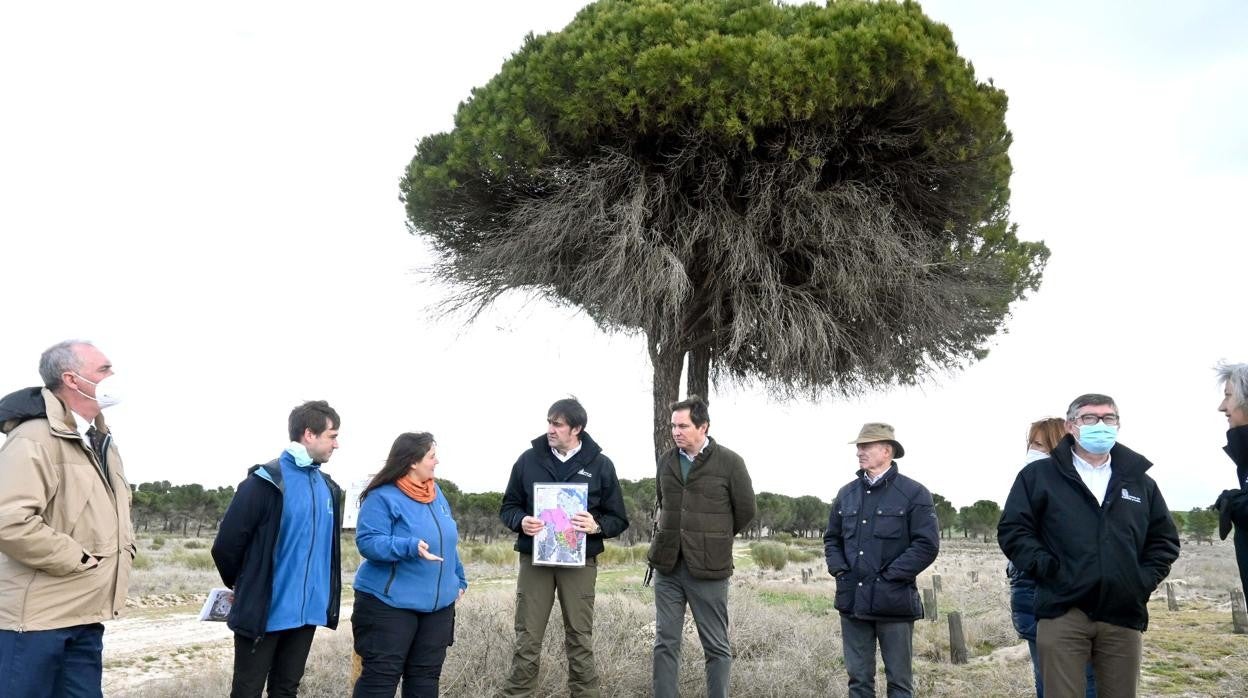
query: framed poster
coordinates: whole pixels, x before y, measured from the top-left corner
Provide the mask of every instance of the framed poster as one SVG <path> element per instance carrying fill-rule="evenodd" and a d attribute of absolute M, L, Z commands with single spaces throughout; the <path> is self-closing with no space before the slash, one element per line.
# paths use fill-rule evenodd
<path fill-rule="evenodd" d="M 588 488 L 587 483 L 534 483 L 534 509 L 533 516 L 542 520 L 545 527 L 534 537 L 533 564 L 574 567 L 586 565 L 586 534 L 574 528 L 571 519 L 575 514 L 587 511 Z"/>

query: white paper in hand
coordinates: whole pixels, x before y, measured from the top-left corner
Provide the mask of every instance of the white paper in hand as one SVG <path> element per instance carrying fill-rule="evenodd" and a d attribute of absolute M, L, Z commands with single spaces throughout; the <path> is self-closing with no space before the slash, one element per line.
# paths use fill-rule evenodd
<path fill-rule="evenodd" d="M 226 621 L 234 600 L 234 593 L 228 588 L 213 588 L 209 593 L 198 618 L 202 621 Z"/>

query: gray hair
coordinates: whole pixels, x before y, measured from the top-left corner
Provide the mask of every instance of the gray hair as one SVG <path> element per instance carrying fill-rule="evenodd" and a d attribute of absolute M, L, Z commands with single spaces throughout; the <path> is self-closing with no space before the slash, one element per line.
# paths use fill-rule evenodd
<path fill-rule="evenodd" d="M 91 342 L 84 340 L 65 340 L 54 345 L 43 352 L 40 359 L 39 372 L 46 388 L 55 391 L 62 386 L 61 376 L 66 372 L 77 372 L 81 367 L 81 361 L 75 349 L 79 346 L 94 346 Z"/>
<path fill-rule="evenodd" d="M 1100 406 L 1107 405 L 1113 408 L 1117 413 L 1118 409 L 1112 397 L 1102 394 L 1091 393 L 1082 395 L 1076 398 L 1071 402 L 1066 414 L 1067 421 L 1074 421 L 1079 409 L 1086 406 Z"/>
<path fill-rule="evenodd" d="M 1218 363 L 1215 369 L 1219 382 L 1227 384 L 1231 389 L 1231 393 L 1239 409 L 1248 408 L 1248 364 L 1242 363 L 1235 364 L 1223 361 Z"/>

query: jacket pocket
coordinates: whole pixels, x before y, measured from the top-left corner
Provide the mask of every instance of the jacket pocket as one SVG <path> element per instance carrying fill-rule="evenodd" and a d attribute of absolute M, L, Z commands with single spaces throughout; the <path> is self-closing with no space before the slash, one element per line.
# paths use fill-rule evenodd
<path fill-rule="evenodd" d="M 879 577 L 873 584 L 869 614 L 873 615 L 905 618 L 922 617 L 921 603 L 918 598 L 917 588 L 910 582 L 895 582 Z"/>
<path fill-rule="evenodd" d="M 651 565 L 661 570 L 670 571 L 675 565 L 680 546 L 680 531 L 660 529 L 652 542 L 647 557 Z"/>
<path fill-rule="evenodd" d="M 835 579 L 836 587 L 834 602 L 835 610 L 845 613 L 852 613 L 854 604 L 854 598 L 857 587 L 857 580 L 856 575 L 848 572 Z"/>
<path fill-rule="evenodd" d="M 905 527 L 905 511 L 897 508 L 886 508 L 875 511 L 874 535 L 876 538 L 889 539 L 901 538 Z"/>
<path fill-rule="evenodd" d="M 705 561 L 704 568 L 709 571 L 729 570 L 733 568 L 733 548 L 734 536 L 727 534 L 708 533 L 704 535 L 703 547 L 705 551 Z"/>

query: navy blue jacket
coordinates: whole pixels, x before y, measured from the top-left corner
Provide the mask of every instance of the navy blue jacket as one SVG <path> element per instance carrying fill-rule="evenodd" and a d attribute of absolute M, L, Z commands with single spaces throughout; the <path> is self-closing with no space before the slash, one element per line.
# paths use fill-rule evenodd
<path fill-rule="evenodd" d="M 280 528 L 284 495 L 283 478 L 279 461 L 275 460 L 265 464 L 253 466 L 240 484 L 222 520 L 212 548 L 212 555 L 223 583 L 234 591 L 235 597 L 227 622 L 228 627 L 241 636 L 258 639 L 264 636 L 270 608 L 274 573 L 274 553 Z M 326 627 L 337 628 L 341 590 L 340 541 L 344 499 L 341 488 L 326 474 L 322 473 L 334 502 L 334 534 L 332 542 L 330 593 Z"/>
<path fill-rule="evenodd" d="M 524 452 L 513 466 L 500 510 L 500 518 L 503 524 L 518 534 L 514 549 L 529 556 L 533 551 L 533 537 L 522 533 L 521 522 L 524 517 L 533 515 L 533 484 L 539 482 L 563 482 L 584 483 L 588 485 L 588 511 L 602 528 L 601 533 L 586 536 L 586 558 L 594 558 L 604 550 L 604 539 L 619 536 L 629 525 L 618 479 L 613 464 L 587 432 L 580 432 L 581 449 L 566 463 L 559 462 L 552 453 L 545 434 L 532 440 L 532 447 Z"/>
<path fill-rule="evenodd" d="M 1151 593 L 1167 575 L 1179 552 L 1179 537 L 1167 506 L 1155 482 L 1145 473 L 1153 464 L 1119 442 L 1111 449 L 1111 476 L 1104 502 L 1097 502 L 1074 468 L 1072 456 L 1073 437 L 1069 435 L 1055 447 L 1050 457 L 1032 462 L 1020 471 L 1009 494 L 998 527 L 998 543 L 1009 560 L 1036 581 L 1035 614 L 1037 618 L 1057 618 L 1076 606 L 1094 620 L 1143 631 L 1148 625 L 1147 602 Z"/>
<path fill-rule="evenodd" d="M 869 486 L 861 469 L 856 479 L 842 488 L 833 503 L 825 536 L 825 554 L 828 570 L 837 580 L 835 607 L 841 612 L 862 620 L 905 621 L 923 618 L 923 612 L 915 578 L 936 559 L 939 548 L 939 526 L 934 511 L 933 498 L 927 489 L 916 481 L 900 474 L 895 461 L 880 481 Z"/>

